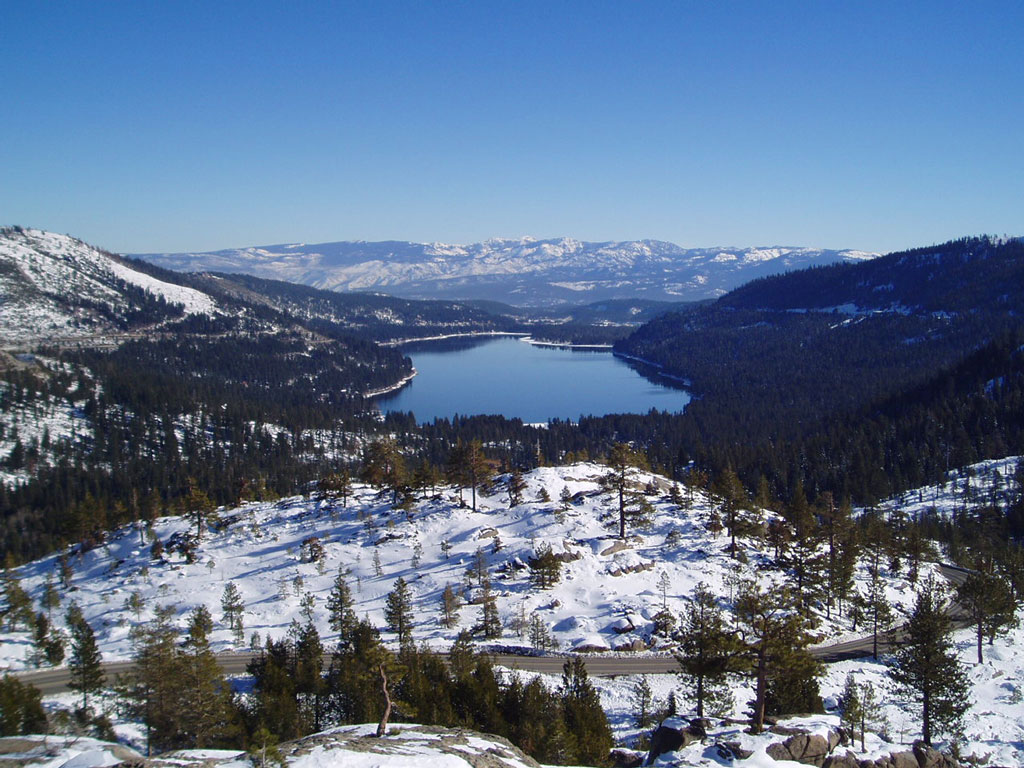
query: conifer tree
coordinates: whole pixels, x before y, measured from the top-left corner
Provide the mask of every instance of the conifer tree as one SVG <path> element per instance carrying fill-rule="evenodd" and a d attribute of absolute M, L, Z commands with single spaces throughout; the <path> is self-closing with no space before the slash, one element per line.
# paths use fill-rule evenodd
<path fill-rule="evenodd" d="M 177 735 L 181 733 L 181 699 L 177 687 L 183 677 L 176 641 L 176 632 L 170 622 L 174 610 L 158 605 L 153 619 L 132 629 L 132 638 L 134 666 L 130 671 L 119 677 L 117 687 L 122 699 L 123 715 L 142 721 L 146 728 L 147 755 L 181 746 Z"/>
<path fill-rule="evenodd" d="M 496 639 L 502 635 L 502 627 L 500 617 L 498 610 L 496 597 L 492 594 L 489 581 L 484 583 L 482 599 L 482 615 L 481 628 L 485 638 L 490 639 Z"/>
<path fill-rule="evenodd" d="M 396 633 L 400 644 L 404 644 L 411 639 L 412 623 L 412 598 L 410 590 L 403 578 L 399 577 L 396 581 L 393 591 L 387 595 L 384 613 L 385 619 L 390 630 Z"/>
<path fill-rule="evenodd" d="M 750 507 L 750 499 L 739 478 L 731 467 L 727 467 L 712 484 L 712 493 L 721 498 L 721 515 L 723 523 L 730 536 L 729 552 L 731 557 L 737 557 L 737 537 L 749 533 L 752 526 L 746 515 Z"/>
<path fill-rule="evenodd" d="M 507 483 L 507 490 L 510 508 L 517 506 L 521 503 L 523 494 L 527 486 L 521 470 L 517 467 L 513 467 L 509 475 Z"/>
<path fill-rule="evenodd" d="M 562 562 L 553 552 L 549 544 L 543 544 L 538 547 L 536 556 L 528 559 L 528 564 L 531 574 L 531 579 L 539 589 L 549 589 L 560 581 Z"/>
<path fill-rule="evenodd" d="M 194 610 L 190 616 L 188 633 L 182 653 L 182 678 L 180 692 L 182 707 L 181 724 L 183 736 L 192 747 L 199 748 L 212 747 L 230 736 L 234 728 L 229 686 L 209 644 L 209 635 L 213 628 L 213 621 L 208 609 L 201 605 Z"/>
<path fill-rule="evenodd" d="M 31 598 L 21 585 L 15 571 L 12 567 L 8 567 L 3 574 L 3 589 L 4 605 L 0 615 L 6 620 L 8 631 L 16 631 L 19 626 L 30 628 L 34 620 Z"/>
<path fill-rule="evenodd" d="M 77 616 L 69 625 L 71 636 L 71 652 L 68 663 L 69 681 L 67 687 L 82 694 L 82 709 L 88 709 L 88 694 L 97 692 L 104 686 L 105 676 L 102 670 L 102 656 L 97 646 L 92 628 L 84 618 Z"/>
<path fill-rule="evenodd" d="M 224 621 L 235 636 L 236 643 L 241 643 L 244 635 L 243 617 L 245 605 L 237 586 L 232 582 L 228 582 L 225 586 L 221 599 L 221 605 Z"/>
<path fill-rule="evenodd" d="M 1016 606 L 1013 600 L 1012 591 L 1006 582 L 994 574 L 980 571 L 974 571 L 968 575 L 964 582 L 956 590 L 957 601 L 967 614 L 975 629 L 976 638 L 977 660 L 979 664 L 983 662 L 983 640 L 986 634 L 992 639 L 1000 628 L 1014 624 Z"/>
<path fill-rule="evenodd" d="M 327 599 L 328 622 L 331 629 L 339 634 L 339 638 L 343 640 L 349 637 L 357 621 L 351 590 L 347 582 L 348 569 L 342 566 L 339 570 Z"/>
<path fill-rule="evenodd" d="M 195 523 L 197 540 L 201 541 L 204 528 L 218 521 L 216 506 L 206 493 L 198 488 L 194 481 L 190 481 L 187 494 L 182 501 L 185 513 Z"/>
<path fill-rule="evenodd" d="M 610 471 L 601 477 L 601 482 L 607 491 L 617 495 L 618 505 L 618 535 L 620 539 L 625 539 L 627 516 L 627 494 L 632 484 L 635 473 L 640 469 L 647 467 L 647 461 L 645 456 L 625 443 L 614 443 L 605 462 Z"/>
<path fill-rule="evenodd" d="M 723 614 L 714 596 L 704 584 L 700 582 L 695 589 L 691 600 L 684 610 L 679 649 L 675 656 L 694 702 L 697 718 L 705 717 L 705 703 L 718 704 L 728 696 L 728 689 L 725 684 L 726 675 L 740 669 L 739 660 L 744 649 L 737 636 L 726 626 Z"/>
<path fill-rule="evenodd" d="M 950 637 L 950 622 L 936 587 L 929 583 L 918 592 L 914 608 L 906 626 L 906 641 L 891 661 L 890 676 L 921 706 L 922 740 L 930 746 L 934 736 L 957 733 L 969 703 L 970 686 Z"/>
<path fill-rule="evenodd" d="M 735 614 L 746 649 L 744 653 L 747 672 L 755 681 L 755 696 L 751 718 L 751 731 L 758 734 L 763 730 L 771 679 L 784 670 L 807 669 L 812 672 L 816 671 L 806 649 L 809 639 L 805 630 L 805 621 L 797 610 L 796 602 L 788 589 L 776 586 L 761 590 L 755 583 L 745 583 L 735 603 Z"/>
<path fill-rule="evenodd" d="M 29 734 L 47 733 L 47 717 L 41 703 L 41 693 L 37 688 L 5 673 L 0 680 L 0 737 L 8 737 Z"/>
<path fill-rule="evenodd" d="M 581 658 L 577 657 L 564 663 L 562 681 L 559 691 L 561 697 L 566 734 L 570 745 L 570 763 L 578 765 L 597 765 L 606 762 L 613 744 L 612 734 L 598 696 L 588 676 L 585 664 Z"/>
<path fill-rule="evenodd" d="M 442 625 L 449 629 L 453 628 L 458 623 L 458 615 L 461 604 L 460 598 L 450 584 L 447 584 L 442 594 Z"/>

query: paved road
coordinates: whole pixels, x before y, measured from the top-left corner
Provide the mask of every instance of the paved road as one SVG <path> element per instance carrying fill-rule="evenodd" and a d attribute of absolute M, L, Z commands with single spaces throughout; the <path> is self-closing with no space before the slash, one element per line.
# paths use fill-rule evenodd
<path fill-rule="evenodd" d="M 672 655 L 650 656 L 615 656 L 585 655 L 588 674 L 597 677 L 610 677 L 629 674 L 660 674 L 678 672 L 678 666 Z M 872 637 L 868 635 L 851 640 L 810 649 L 813 656 L 826 663 L 868 656 L 872 654 Z M 512 669 L 549 674 L 561 674 L 567 656 L 536 657 L 499 654 L 493 656 L 495 663 Z M 68 673 L 67 668 L 57 668 L 14 672 L 18 678 L 37 687 L 45 695 L 67 691 Z M 223 652 L 216 657 L 227 675 L 244 674 L 247 665 L 259 652 Z M 902 626 L 879 635 L 879 652 L 889 652 L 895 649 L 906 635 Z M 954 586 L 961 585 L 970 572 L 954 566 L 940 565 L 938 570 Z M 103 667 L 109 681 L 133 667 L 132 661 L 106 662 Z M 954 602 L 950 611 L 955 629 L 968 626 L 959 608 Z"/>

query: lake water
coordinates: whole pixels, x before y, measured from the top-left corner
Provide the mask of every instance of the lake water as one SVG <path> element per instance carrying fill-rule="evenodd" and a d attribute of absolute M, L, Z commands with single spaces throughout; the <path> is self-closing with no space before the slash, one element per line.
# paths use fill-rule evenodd
<path fill-rule="evenodd" d="M 653 408 L 665 411 L 682 411 L 689 399 L 685 390 L 660 382 L 654 370 L 617 358 L 609 351 L 534 346 L 514 338 L 500 337 L 483 339 L 453 339 L 404 345 L 400 350 L 411 358 L 418 373 L 403 389 L 376 399 L 381 411 L 413 412 L 420 423 L 459 415 L 498 414 L 532 423 L 543 423 L 556 418 L 576 421 L 580 416 L 616 413 L 645 413 Z"/>

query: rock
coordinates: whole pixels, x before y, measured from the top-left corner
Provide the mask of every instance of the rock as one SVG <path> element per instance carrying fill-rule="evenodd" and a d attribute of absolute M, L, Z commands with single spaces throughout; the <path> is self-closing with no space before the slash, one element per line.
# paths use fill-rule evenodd
<path fill-rule="evenodd" d="M 838 746 L 839 746 L 842 740 L 842 734 L 838 731 L 830 730 L 827 737 L 828 747 L 828 752 L 830 753 Z"/>
<path fill-rule="evenodd" d="M 485 528 L 480 531 L 478 535 L 478 539 L 496 538 L 499 535 L 497 529 L 493 528 Z"/>
<path fill-rule="evenodd" d="M 860 768 L 860 762 L 853 753 L 848 751 L 841 755 L 835 754 L 828 757 L 824 763 L 824 768 Z"/>
<path fill-rule="evenodd" d="M 626 541 L 618 541 L 605 549 L 600 554 L 603 556 L 611 555 L 627 549 L 631 549 L 631 547 Z"/>
<path fill-rule="evenodd" d="M 829 740 L 820 735 L 801 733 L 790 737 L 783 742 L 770 744 L 765 751 L 776 760 L 791 760 L 822 768 L 830 752 Z"/>
<path fill-rule="evenodd" d="M 913 746 L 913 753 L 917 761 L 919 768 L 957 768 L 961 764 L 949 755 L 944 754 L 920 741 L 916 741 Z"/>
<path fill-rule="evenodd" d="M 919 764 L 917 759 L 912 751 L 903 751 L 890 754 L 890 763 L 893 768 L 919 768 Z"/>
<path fill-rule="evenodd" d="M 640 638 L 633 638 L 627 642 L 619 644 L 614 646 L 614 650 L 620 652 L 637 652 L 647 650 L 647 644 Z"/>
<path fill-rule="evenodd" d="M 753 755 L 753 751 L 742 748 L 739 742 L 733 741 L 716 744 L 716 750 L 721 758 L 725 760 L 743 760 L 747 759 Z"/>
<path fill-rule="evenodd" d="M 610 753 L 610 757 L 612 764 L 616 768 L 638 768 L 643 765 L 645 757 L 644 753 L 626 749 L 616 748 Z"/>
<path fill-rule="evenodd" d="M 678 719 L 670 718 L 662 723 L 655 731 L 651 738 L 651 748 L 643 765 L 651 765 L 660 755 L 682 749 L 693 743 L 700 741 L 700 737 L 696 736 Z"/>

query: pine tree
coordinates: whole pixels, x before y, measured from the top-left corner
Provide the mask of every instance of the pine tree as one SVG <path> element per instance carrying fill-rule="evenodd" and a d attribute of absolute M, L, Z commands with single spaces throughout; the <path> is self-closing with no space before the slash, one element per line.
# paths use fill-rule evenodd
<path fill-rule="evenodd" d="M 183 677 L 176 641 L 176 632 L 170 622 L 174 610 L 158 606 L 151 621 L 133 628 L 132 637 L 134 667 L 130 671 L 119 677 L 117 687 L 123 701 L 122 709 L 125 716 L 142 721 L 146 728 L 147 755 L 183 745 L 178 739 L 181 732 L 181 699 L 177 687 Z"/>
<path fill-rule="evenodd" d="M 458 623 L 458 615 L 461 604 L 461 600 L 450 584 L 447 584 L 442 594 L 442 625 L 449 629 L 453 628 Z"/>
<path fill-rule="evenodd" d="M 21 585 L 13 568 L 6 568 L 3 577 L 3 586 L 4 606 L 0 615 L 7 620 L 8 631 L 16 631 L 19 626 L 30 628 L 34 620 L 31 598 Z"/>
<path fill-rule="evenodd" d="M 631 486 L 636 471 L 647 466 L 646 457 L 641 453 L 632 449 L 627 443 L 615 443 L 612 447 L 605 462 L 610 471 L 601 478 L 601 482 L 607 491 L 616 494 L 618 499 L 618 535 L 620 539 L 625 539 L 626 524 L 628 515 L 627 504 L 627 493 Z"/>
<path fill-rule="evenodd" d="M 907 639 L 891 661 L 890 676 L 921 705 L 922 738 L 925 744 L 931 745 L 933 736 L 957 733 L 964 714 L 969 706 L 970 685 L 957 656 L 950 635 L 950 622 L 934 584 L 928 584 L 918 593 L 914 608 L 906 626 Z"/>
<path fill-rule="evenodd" d="M 195 483 L 191 481 L 186 495 L 183 500 L 185 514 L 194 521 L 196 528 L 196 534 L 197 540 L 201 541 L 204 528 L 216 523 L 219 519 L 216 510 L 216 506 L 205 492 L 198 489 Z"/>
<path fill-rule="evenodd" d="M 490 581 L 486 580 L 483 585 L 483 590 L 481 598 L 482 606 L 482 614 L 481 623 L 479 628 L 486 639 L 496 639 L 502 635 L 502 627 L 496 599 L 491 590 Z"/>
<path fill-rule="evenodd" d="M 411 639 L 412 623 L 412 599 L 410 591 L 403 578 L 399 577 L 396 581 L 393 591 L 387 595 L 384 613 L 385 619 L 390 630 L 396 633 L 400 644 L 404 644 Z"/>
<path fill-rule="evenodd" d="M 328 622 L 331 629 L 339 634 L 339 639 L 344 640 L 350 637 L 357 620 L 354 608 L 354 603 L 350 588 L 347 583 L 348 568 L 340 567 L 327 600 Z"/>
<path fill-rule="evenodd" d="M 730 536 L 729 552 L 731 557 L 737 557 L 737 537 L 748 534 L 753 526 L 747 516 L 750 506 L 750 500 L 747 493 L 735 472 L 731 467 L 727 467 L 716 479 L 712 486 L 712 492 L 721 498 L 721 512 L 723 523 Z"/>
<path fill-rule="evenodd" d="M 957 589 L 957 601 L 965 611 L 975 628 L 976 637 L 977 659 L 979 664 L 983 662 L 983 639 L 987 633 L 992 638 L 1001 627 L 1015 624 L 1015 605 L 1010 587 L 1004 580 L 993 574 L 976 571 L 969 574 L 965 580 Z"/>
<path fill-rule="evenodd" d="M 653 691 L 647 679 L 646 675 L 642 675 L 640 679 L 632 687 L 632 712 L 634 725 L 639 728 L 646 728 L 650 726 L 653 718 Z"/>
<path fill-rule="evenodd" d="M 598 765 L 606 762 L 613 744 L 612 733 L 596 692 L 589 680 L 585 664 L 581 658 L 577 657 L 564 663 L 562 681 L 559 691 L 562 701 L 564 723 L 570 746 L 570 763 L 578 765 Z"/>
<path fill-rule="evenodd" d="M 69 623 L 71 638 L 71 654 L 68 661 L 69 688 L 82 694 L 83 699 L 82 708 L 88 709 L 88 694 L 98 692 L 105 684 L 105 676 L 102 670 L 102 656 L 97 646 L 92 628 L 84 618 L 76 617 L 75 621 Z"/>
<path fill-rule="evenodd" d="M 221 599 L 221 606 L 224 621 L 235 636 L 236 643 L 242 643 L 244 636 L 244 630 L 243 619 L 245 604 L 238 589 L 233 582 L 228 582 L 225 586 Z"/>
<path fill-rule="evenodd" d="M 233 714 L 229 686 L 209 644 L 209 636 L 213 628 L 213 621 L 208 609 L 201 605 L 190 614 L 188 635 L 185 642 L 181 662 L 182 676 L 180 693 L 182 706 L 181 720 L 182 734 L 191 746 L 198 748 L 211 747 L 224 741 L 234 730 Z"/>
<path fill-rule="evenodd" d="M 691 600 L 684 611 L 679 650 L 675 656 L 695 703 L 696 716 L 702 719 L 705 715 L 705 703 L 719 704 L 729 695 L 725 680 L 728 673 L 740 670 L 739 661 L 743 648 L 735 633 L 727 628 L 723 615 L 713 594 L 703 583 L 697 585 Z"/>
<path fill-rule="evenodd" d="M 561 559 L 553 553 L 550 545 L 544 544 L 538 547 L 536 556 L 528 559 L 528 564 L 531 574 L 531 579 L 538 588 L 547 589 L 557 584 L 560 579 L 562 563 Z"/>
<path fill-rule="evenodd" d="M 755 696 L 751 718 L 751 731 L 758 734 L 763 730 L 771 679 L 788 670 L 808 670 L 813 680 L 814 663 L 806 650 L 809 639 L 805 630 L 805 621 L 797 610 L 796 602 L 788 589 L 773 586 L 763 591 L 754 583 L 743 584 L 735 605 L 735 614 L 746 649 L 744 654 L 748 673 L 755 680 Z"/>
<path fill-rule="evenodd" d="M 5 673 L 0 680 L 0 737 L 8 737 L 29 734 L 47 733 L 47 717 L 41 703 L 41 693 L 37 688 Z"/>
<path fill-rule="evenodd" d="M 510 508 L 517 506 L 522 502 L 523 493 L 527 487 L 522 471 L 518 467 L 514 467 L 509 474 L 507 485 L 507 490 Z"/>

